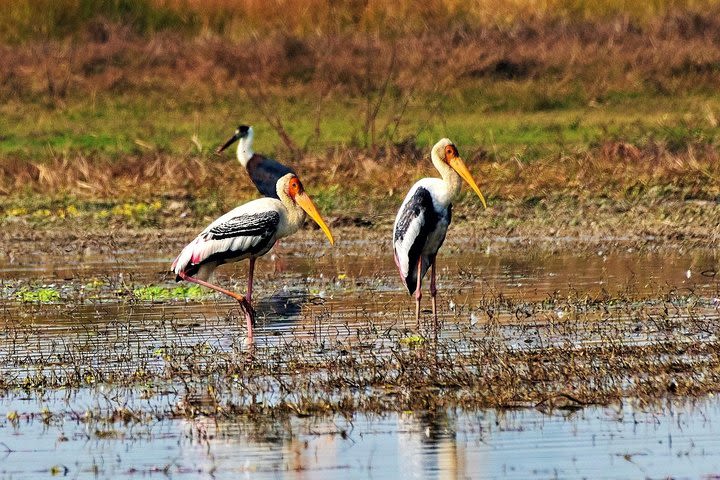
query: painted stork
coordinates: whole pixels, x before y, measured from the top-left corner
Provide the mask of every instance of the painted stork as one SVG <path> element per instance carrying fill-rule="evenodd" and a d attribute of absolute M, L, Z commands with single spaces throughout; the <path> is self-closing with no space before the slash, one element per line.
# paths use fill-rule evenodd
<path fill-rule="evenodd" d="M 254 312 L 252 308 L 252 291 L 255 260 L 269 251 L 277 240 L 290 235 L 297 231 L 304 222 L 306 213 L 317 223 L 329 239 L 330 243 L 334 244 L 333 236 L 310 198 L 305 191 L 297 175 L 289 173 L 280 178 L 276 184 L 277 199 L 265 197 L 248 202 L 223 215 L 210 224 L 191 242 L 182 251 L 172 264 L 171 269 L 177 276 L 176 281 L 185 280 L 210 288 L 236 299 L 245 313 L 248 332 L 248 342 L 252 344 L 253 336 Z M 225 263 L 235 262 L 249 258 L 249 266 L 247 290 L 245 297 L 208 282 L 210 276 L 218 266 Z"/>
<path fill-rule="evenodd" d="M 428 269 L 432 268 L 430 288 L 433 316 L 437 324 L 436 293 L 436 256 L 444 241 L 448 227 L 451 221 L 452 201 L 461 189 L 461 178 L 465 180 L 480 198 L 483 206 L 487 208 L 484 198 L 453 143 L 448 138 L 444 138 L 433 146 L 431 153 L 432 162 L 442 178 L 423 178 L 414 184 L 403 201 L 395 220 L 393 234 L 394 258 L 402 279 L 410 294 L 415 294 L 416 304 L 416 319 L 419 323 L 421 297 L 421 282 Z"/>
<path fill-rule="evenodd" d="M 296 174 L 292 169 L 272 159 L 260 154 L 254 153 L 253 149 L 253 145 L 254 132 L 252 126 L 240 125 L 233 136 L 224 144 L 216 150 L 217 155 L 229 147 L 238 140 L 237 157 L 242 166 L 246 169 L 252 181 L 258 190 L 263 196 L 273 198 L 279 198 L 276 189 L 276 184 L 279 179 L 289 173 Z"/>

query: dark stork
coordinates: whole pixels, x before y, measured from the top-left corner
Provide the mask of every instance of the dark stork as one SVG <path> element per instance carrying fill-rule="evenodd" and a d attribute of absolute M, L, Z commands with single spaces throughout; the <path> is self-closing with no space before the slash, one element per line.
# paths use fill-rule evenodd
<path fill-rule="evenodd" d="M 177 281 L 184 280 L 210 288 L 236 299 L 245 313 L 248 332 L 248 342 L 252 344 L 253 336 L 254 312 L 252 308 L 252 291 L 255 260 L 269 251 L 277 240 L 292 234 L 300 228 L 304 221 L 307 213 L 320 227 L 327 236 L 331 244 L 335 243 L 332 235 L 296 174 L 288 173 L 275 182 L 278 199 L 265 197 L 248 202 L 223 215 L 209 225 L 191 242 L 182 251 L 172 264 L 171 269 L 177 276 Z M 218 266 L 226 263 L 235 262 L 249 258 L 249 267 L 247 291 L 245 297 L 208 282 L 210 276 Z"/>
<path fill-rule="evenodd" d="M 445 137 L 433 146 L 431 153 L 432 162 L 442 178 L 423 178 L 414 184 L 403 201 L 395 220 L 393 234 L 394 259 L 404 283 L 410 294 L 415 294 L 416 302 L 416 319 L 419 324 L 421 293 L 421 281 L 428 269 L 432 266 L 430 290 L 434 320 L 437 324 L 436 291 L 436 255 L 443 243 L 451 220 L 452 201 L 461 189 L 461 178 L 467 182 L 480 198 L 483 205 L 487 209 L 485 200 L 453 143 Z"/>
<path fill-rule="evenodd" d="M 229 147 L 236 141 L 238 141 L 237 155 L 238 160 L 247 171 L 252 181 L 258 190 L 263 196 L 273 198 L 279 198 L 276 189 L 276 184 L 279 179 L 289 173 L 296 174 L 292 169 L 272 159 L 260 154 L 254 153 L 252 148 L 254 133 L 252 126 L 241 125 L 227 142 L 217 149 L 216 153 L 220 153 Z"/>

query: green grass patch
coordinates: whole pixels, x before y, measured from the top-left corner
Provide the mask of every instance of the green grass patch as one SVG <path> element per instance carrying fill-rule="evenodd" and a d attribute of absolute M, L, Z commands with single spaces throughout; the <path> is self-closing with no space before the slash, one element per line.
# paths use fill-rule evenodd
<path fill-rule="evenodd" d="M 376 120 L 376 144 L 381 145 L 411 138 L 423 149 L 444 136 L 451 137 L 462 149 L 482 147 L 501 158 L 529 151 L 532 157 L 562 153 L 569 148 L 582 149 L 605 140 L 618 138 L 637 144 L 651 137 L 677 147 L 693 141 L 717 142 L 719 134 L 713 118 L 720 115 L 720 95 L 693 93 L 677 97 L 643 93 L 609 95 L 605 103 L 587 102 L 575 92 L 554 96 L 506 82 L 491 95 L 508 98 L 505 106 L 492 105 L 492 99 L 466 100 L 480 95 L 476 91 L 447 99 L 435 113 L 428 110 L 429 99 L 419 95 L 398 118 L 395 104 L 384 105 Z M 256 132 L 255 150 L 288 161 L 287 151 L 276 131 L 259 116 L 248 116 L 246 112 L 254 110 L 252 105 L 241 98 L 216 98 L 206 103 L 197 103 L 180 94 L 181 101 L 168 102 L 166 95 L 137 93 L 115 97 L 99 95 L 93 102 L 85 98 L 68 99 L 64 108 L 56 108 L 40 102 L 8 102 L 0 107 L 0 125 L 3 131 L 0 143 L 0 157 L 13 157 L 41 162 L 51 158 L 79 155 L 92 159 L 95 155 L 121 161 L 128 156 L 160 152 L 177 156 L 179 162 L 189 155 L 212 156 L 212 151 L 230 135 L 239 122 L 254 124 Z M 368 147 L 369 140 L 364 127 L 362 103 L 339 98 L 326 101 L 318 122 L 309 112 L 315 111 L 312 91 L 298 99 L 293 96 L 273 97 L 272 105 L 296 144 L 312 153 L 343 145 Z"/>
<path fill-rule="evenodd" d="M 15 295 L 16 299 L 24 303 L 51 303 L 59 301 L 61 297 L 60 292 L 56 289 L 52 287 L 37 287 L 39 288 L 22 287 Z"/>
<path fill-rule="evenodd" d="M 202 298 L 206 294 L 199 285 L 190 284 L 192 285 L 181 285 L 171 288 L 159 286 L 154 286 L 138 287 L 133 290 L 133 294 L 135 298 L 146 301 L 159 301 L 183 299 L 188 300 L 193 300 Z"/>

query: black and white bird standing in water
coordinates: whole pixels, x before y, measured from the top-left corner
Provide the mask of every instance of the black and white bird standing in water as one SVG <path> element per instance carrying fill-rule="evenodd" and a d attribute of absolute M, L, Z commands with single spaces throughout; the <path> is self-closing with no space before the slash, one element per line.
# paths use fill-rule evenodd
<path fill-rule="evenodd" d="M 292 169 L 280 163 L 275 160 L 254 152 L 253 147 L 254 130 L 251 126 L 242 125 L 237 128 L 234 134 L 227 142 L 217 149 L 216 153 L 221 153 L 238 140 L 237 157 L 242 166 L 247 170 L 252 181 L 258 190 L 264 197 L 277 198 L 276 185 L 278 179 L 290 173 L 296 174 Z"/>
<path fill-rule="evenodd" d="M 442 178 L 424 178 L 415 183 L 403 201 L 395 220 L 393 235 L 394 258 L 402 278 L 410 294 L 415 294 L 416 302 L 416 319 L 419 323 L 421 292 L 421 282 L 428 269 L 432 268 L 430 289 L 434 319 L 437 323 L 436 292 L 436 256 L 444 241 L 451 219 L 452 201 L 461 189 L 461 178 L 465 180 L 479 196 L 484 207 L 487 209 L 485 199 L 460 156 L 456 147 L 449 139 L 445 138 L 434 145 L 431 152 L 431 159 Z"/>
<path fill-rule="evenodd" d="M 291 235 L 297 231 L 304 222 L 306 213 L 319 225 L 332 245 L 334 241 L 332 234 L 305 190 L 297 175 L 288 173 L 276 181 L 276 194 L 278 198 L 260 198 L 244 204 L 223 215 L 209 225 L 190 243 L 186 246 L 172 264 L 171 269 L 177 276 L 177 281 L 186 280 L 215 290 L 236 299 L 244 310 L 248 328 L 248 342 L 252 344 L 253 336 L 254 312 L 252 308 L 252 289 L 255 260 L 269 251 L 278 239 Z M 225 263 L 235 262 L 249 258 L 249 267 L 247 291 L 245 297 L 208 282 L 210 276 L 218 266 Z"/>

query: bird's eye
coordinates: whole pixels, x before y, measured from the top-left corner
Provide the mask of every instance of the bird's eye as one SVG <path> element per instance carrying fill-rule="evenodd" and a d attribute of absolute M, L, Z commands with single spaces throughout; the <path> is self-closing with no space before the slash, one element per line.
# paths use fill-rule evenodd
<path fill-rule="evenodd" d="M 290 182 L 290 188 L 291 192 L 296 193 L 299 189 L 299 183 L 297 179 L 295 178 L 293 178 Z"/>

